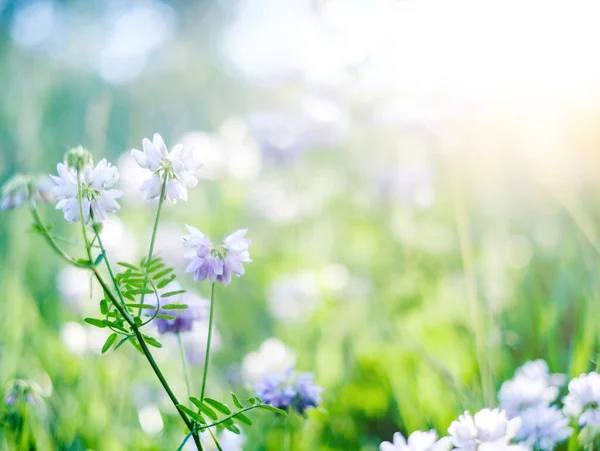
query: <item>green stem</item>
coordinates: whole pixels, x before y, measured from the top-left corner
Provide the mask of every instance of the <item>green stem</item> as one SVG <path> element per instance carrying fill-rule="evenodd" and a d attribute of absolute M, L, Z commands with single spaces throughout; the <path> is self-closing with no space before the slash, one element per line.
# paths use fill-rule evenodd
<path fill-rule="evenodd" d="M 202 425 L 197 429 L 202 430 L 209 429 L 227 421 L 231 418 L 233 418 L 238 415 L 247 411 L 252 410 L 256 408 L 260 408 L 262 406 L 266 404 L 260 402 L 259 404 L 255 404 L 251 406 L 248 406 L 238 411 L 232 413 L 212 423 L 204 425 Z"/>
<path fill-rule="evenodd" d="M 86 225 L 84 220 L 83 207 L 81 187 L 81 181 L 80 172 L 78 169 L 77 174 L 77 183 L 78 181 L 77 187 L 78 203 L 80 215 L 80 221 L 82 228 L 82 232 L 86 248 L 86 251 L 90 261 L 92 263 L 92 259 L 90 245 L 87 235 L 86 229 Z"/>
<path fill-rule="evenodd" d="M 164 201 L 166 188 L 168 180 L 168 172 L 165 170 L 164 172 L 163 181 L 160 194 L 157 211 L 154 223 L 148 254 L 146 261 L 145 270 L 145 278 L 147 278 L 148 263 L 152 260 L 153 253 L 159 221 L 163 203 Z M 145 295 L 143 293 L 141 296 L 140 304 L 143 304 Z M 142 312 L 141 307 L 138 312 L 138 316 L 141 316 Z M 146 283 L 144 283 L 143 288 L 146 289 Z"/>
<path fill-rule="evenodd" d="M 184 379 L 187 391 L 188 398 L 191 397 L 191 392 L 189 379 L 188 372 L 188 367 L 183 344 L 181 337 L 181 335 L 178 330 L 177 334 L 177 338 L 182 362 L 182 368 L 184 376 Z"/>
<path fill-rule="evenodd" d="M 211 288 L 210 310 L 209 319 L 209 326 L 205 358 L 203 373 L 203 378 L 202 383 L 200 400 L 203 401 L 205 393 L 209 362 L 210 352 L 211 347 L 212 335 L 214 312 L 214 304 L 215 282 L 213 282 Z"/>
<path fill-rule="evenodd" d="M 79 262 L 72 257 L 67 254 L 62 249 L 56 241 L 50 234 L 48 230 L 42 221 L 37 210 L 34 205 L 31 209 L 32 216 L 36 225 L 38 226 L 42 234 L 46 241 L 55 252 L 63 259 L 72 265 L 81 268 L 89 269 L 89 264 Z"/>

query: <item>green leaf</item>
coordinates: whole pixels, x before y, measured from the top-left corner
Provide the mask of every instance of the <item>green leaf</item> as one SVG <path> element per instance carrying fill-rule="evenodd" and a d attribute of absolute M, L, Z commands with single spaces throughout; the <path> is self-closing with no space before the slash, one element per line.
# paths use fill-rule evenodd
<path fill-rule="evenodd" d="M 122 295 L 126 298 L 132 301 L 135 301 L 135 297 L 131 294 L 128 292 L 122 292 Z"/>
<path fill-rule="evenodd" d="M 106 324 L 104 324 L 103 320 L 101 320 L 93 318 L 85 318 L 84 321 L 87 322 L 87 323 L 99 328 L 105 328 L 106 326 Z"/>
<path fill-rule="evenodd" d="M 187 309 L 189 305 L 185 304 L 167 304 L 163 306 L 161 306 L 162 309 L 167 310 L 176 310 Z"/>
<path fill-rule="evenodd" d="M 268 404 L 262 404 L 258 406 L 259 408 L 273 412 L 278 414 L 285 415 L 287 416 L 287 412 L 283 410 L 279 409 Z"/>
<path fill-rule="evenodd" d="M 214 410 L 198 399 L 194 397 L 189 397 L 190 401 L 207 416 L 211 419 L 213 420 L 217 420 L 218 416 Z"/>
<path fill-rule="evenodd" d="M 134 338 L 130 340 L 131 344 L 143 355 L 144 355 L 144 352 L 138 342 L 137 339 Z"/>
<path fill-rule="evenodd" d="M 157 288 L 163 288 L 175 279 L 176 277 L 177 276 L 173 275 L 169 277 L 164 279 L 157 284 Z"/>
<path fill-rule="evenodd" d="M 153 294 L 154 292 L 154 290 L 147 288 L 139 288 L 141 289 L 136 289 L 128 290 L 127 293 L 130 294 L 134 295 L 147 294 Z"/>
<path fill-rule="evenodd" d="M 77 259 L 76 262 L 78 265 L 90 267 L 92 266 L 92 262 L 90 260 L 84 259 Z"/>
<path fill-rule="evenodd" d="M 106 325 L 106 326 L 110 326 L 123 332 L 128 333 L 127 329 L 126 329 L 121 325 L 116 322 L 106 320 L 102 320 L 102 323 Z"/>
<path fill-rule="evenodd" d="M 252 421 L 243 413 L 237 413 L 239 414 L 235 414 L 235 419 L 245 424 L 250 426 L 252 425 Z"/>
<path fill-rule="evenodd" d="M 147 283 L 146 279 L 140 278 L 126 278 L 128 279 L 124 279 L 125 284 L 129 285 L 130 286 L 144 288 Z"/>
<path fill-rule="evenodd" d="M 254 405 L 260 402 L 260 399 L 255 397 L 251 397 L 246 401 L 252 405 Z"/>
<path fill-rule="evenodd" d="M 173 268 L 167 268 L 159 272 L 154 275 L 153 276 L 154 279 L 160 279 L 166 275 L 173 271 Z"/>
<path fill-rule="evenodd" d="M 112 333 L 107 339 L 102 349 L 102 353 L 104 353 L 109 350 L 112 345 L 113 345 L 117 338 L 117 333 Z"/>
<path fill-rule="evenodd" d="M 224 414 L 231 414 L 231 410 L 224 404 L 214 399 L 210 398 L 205 398 L 204 401 L 205 403 L 209 404 L 213 407 L 219 411 Z"/>
<path fill-rule="evenodd" d="M 107 303 L 105 299 L 102 299 L 100 302 L 100 310 L 103 315 L 106 315 L 108 312 L 108 307 Z"/>
<path fill-rule="evenodd" d="M 96 259 L 94 263 L 94 266 L 96 266 L 103 260 L 105 256 L 104 252 L 101 252 Z"/>
<path fill-rule="evenodd" d="M 173 291 L 162 294 L 161 297 L 165 298 L 168 297 L 174 296 L 180 294 L 182 294 L 186 292 L 186 290 L 176 290 L 178 291 Z"/>
<path fill-rule="evenodd" d="M 131 308 L 138 309 L 140 308 L 145 309 L 149 309 L 156 310 L 157 306 L 148 304 L 141 304 L 130 303 L 126 304 L 126 306 Z"/>
<path fill-rule="evenodd" d="M 150 274 L 166 266 L 165 263 L 160 262 L 160 263 L 153 264 L 147 267 L 147 271 L 149 275 Z"/>
<path fill-rule="evenodd" d="M 119 341 L 119 343 L 115 346 L 114 350 L 116 351 L 119 347 L 127 341 L 131 339 L 132 337 L 133 336 L 128 336 Z"/>
<path fill-rule="evenodd" d="M 156 318 L 158 318 L 168 320 L 173 320 L 177 318 L 175 316 L 167 315 L 157 315 Z"/>
<path fill-rule="evenodd" d="M 135 318 L 134 316 L 134 322 L 136 326 L 140 327 L 144 324 L 143 323 L 140 317 L 136 316 Z"/>
<path fill-rule="evenodd" d="M 241 432 L 241 430 L 234 424 L 229 424 L 226 422 L 224 423 L 223 423 L 228 430 L 234 433 L 239 435 Z"/>
<path fill-rule="evenodd" d="M 152 337 L 146 336 L 147 335 L 142 335 L 144 339 L 145 342 L 154 347 L 158 348 L 162 348 L 162 344 L 158 341 Z"/>
<path fill-rule="evenodd" d="M 177 407 L 192 418 L 198 422 L 202 424 L 206 424 L 205 420 L 199 413 L 195 412 L 184 405 L 178 403 Z"/>
<path fill-rule="evenodd" d="M 123 267 L 126 268 L 134 270 L 139 270 L 136 266 L 125 262 L 117 262 L 118 265 Z"/>
<path fill-rule="evenodd" d="M 239 400 L 236 394 L 232 392 L 231 394 L 233 402 L 235 406 L 241 409 L 244 407 L 240 401 Z"/>

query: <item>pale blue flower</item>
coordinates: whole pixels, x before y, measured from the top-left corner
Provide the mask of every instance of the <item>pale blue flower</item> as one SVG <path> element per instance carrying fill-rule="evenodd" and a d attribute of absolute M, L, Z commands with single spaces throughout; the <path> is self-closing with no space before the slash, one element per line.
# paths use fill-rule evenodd
<path fill-rule="evenodd" d="M 537 406 L 523 411 L 520 416 L 521 420 L 521 426 L 515 438 L 542 451 L 546 451 L 553 450 L 556 445 L 564 441 L 571 436 L 572 430 L 569 426 L 569 420 L 561 411 L 557 406 Z"/>
<path fill-rule="evenodd" d="M 302 414 L 310 407 L 317 407 L 321 401 L 322 388 L 314 383 L 314 377 L 312 373 L 297 373 L 291 368 L 281 373 L 268 373 L 264 374 L 262 380 L 255 386 L 255 395 L 262 399 L 266 403 L 278 408 L 286 410 L 292 408 Z"/>

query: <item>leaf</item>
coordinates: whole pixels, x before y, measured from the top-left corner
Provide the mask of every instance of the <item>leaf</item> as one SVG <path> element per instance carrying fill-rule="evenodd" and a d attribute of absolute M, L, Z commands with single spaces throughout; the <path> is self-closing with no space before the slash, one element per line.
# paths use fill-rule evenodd
<path fill-rule="evenodd" d="M 229 424 L 226 422 L 224 424 L 227 429 L 232 432 L 239 435 L 241 432 L 241 430 L 234 424 Z"/>
<path fill-rule="evenodd" d="M 103 320 L 101 320 L 93 318 L 85 318 L 84 321 L 87 322 L 87 323 L 99 328 L 105 328 L 106 326 L 106 324 L 104 324 Z"/>
<path fill-rule="evenodd" d="M 211 419 L 213 420 L 217 420 L 218 416 L 214 410 L 198 399 L 194 397 L 189 397 L 190 401 L 207 416 Z"/>
<path fill-rule="evenodd" d="M 177 276 L 173 275 L 169 277 L 164 279 L 157 284 L 157 288 L 163 288 L 175 279 L 176 277 Z"/>
<path fill-rule="evenodd" d="M 158 341 L 152 337 L 146 336 L 147 335 L 142 335 L 144 339 L 145 342 L 154 347 L 158 348 L 162 348 L 162 344 Z"/>
<path fill-rule="evenodd" d="M 154 290 L 147 288 L 139 288 L 141 289 L 136 289 L 128 290 L 127 293 L 130 294 L 134 295 L 147 294 L 153 294 L 154 292 Z"/>
<path fill-rule="evenodd" d="M 167 310 L 178 310 L 187 309 L 189 305 L 185 304 L 167 304 L 163 306 L 161 306 L 162 309 Z"/>
<path fill-rule="evenodd" d="M 135 301 L 135 297 L 131 294 L 128 292 L 122 292 L 122 295 L 126 298 L 132 301 Z"/>
<path fill-rule="evenodd" d="M 186 292 L 186 290 L 176 290 L 178 291 L 173 291 L 162 294 L 161 297 L 164 298 L 174 296 L 180 294 L 182 294 Z"/>
<path fill-rule="evenodd" d="M 255 397 L 251 397 L 246 401 L 252 405 L 254 405 L 260 402 L 260 399 Z"/>
<path fill-rule="evenodd" d="M 241 409 L 244 407 L 240 401 L 239 400 L 236 394 L 232 392 L 231 394 L 233 402 L 235 406 Z"/>
<path fill-rule="evenodd" d="M 134 270 L 138 270 L 139 269 L 135 266 L 131 264 L 124 262 L 117 262 L 118 265 L 126 268 Z"/>
<path fill-rule="evenodd" d="M 116 351 L 119 347 L 127 341 L 131 339 L 132 337 L 133 336 L 128 336 L 119 341 L 119 343 L 115 346 L 114 350 Z"/>
<path fill-rule="evenodd" d="M 106 320 L 102 320 L 102 324 L 103 322 L 106 326 L 110 326 L 119 330 L 123 332 L 128 333 L 127 329 L 126 329 L 121 325 L 116 322 Z"/>
<path fill-rule="evenodd" d="M 268 404 L 262 404 L 257 407 L 279 414 L 288 416 L 287 415 L 287 412 L 283 410 L 279 409 Z"/>
<path fill-rule="evenodd" d="M 188 415 L 195 420 L 202 424 L 206 424 L 205 420 L 199 413 L 195 412 L 184 405 L 178 403 L 177 407 Z"/>
<path fill-rule="evenodd" d="M 173 271 L 173 268 L 167 268 L 159 272 L 154 275 L 153 276 L 154 279 L 160 279 L 166 275 Z"/>
<path fill-rule="evenodd" d="M 90 267 L 92 266 L 92 262 L 90 260 L 84 259 L 77 259 L 76 262 L 78 265 L 83 266 Z"/>
<path fill-rule="evenodd" d="M 239 412 L 241 413 L 235 414 L 235 418 L 239 421 L 245 424 L 250 426 L 252 425 L 252 421 L 243 413 Z"/>
<path fill-rule="evenodd" d="M 105 299 L 102 299 L 100 302 L 100 310 L 103 315 L 106 315 L 108 312 L 108 307 L 107 303 Z"/>
<path fill-rule="evenodd" d="M 130 286 L 144 288 L 147 283 L 146 279 L 140 278 L 132 278 L 134 277 L 130 278 L 124 279 L 125 284 L 126 284 Z"/>
<path fill-rule="evenodd" d="M 155 305 L 145 304 L 141 304 L 129 303 L 125 305 L 131 308 L 138 309 L 140 308 L 145 309 L 149 309 L 156 310 L 157 307 Z"/>
<path fill-rule="evenodd" d="M 117 333 L 112 333 L 107 339 L 102 349 L 102 353 L 104 353 L 109 350 L 112 345 L 113 345 L 117 338 Z"/>
<path fill-rule="evenodd" d="M 156 318 L 158 318 L 168 320 L 175 320 L 176 318 L 175 316 L 167 315 L 157 315 Z"/>
<path fill-rule="evenodd" d="M 204 401 L 205 402 L 224 414 L 231 414 L 231 410 L 224 404 L 214 399 L 210 398 L 205 398 Z"/>
<path fill-rule="evenodd" d="M 104 259 L 105 255 L 105 253 L 103 252 L 101 252 L 96 259 L 94 263 L 94 266 L 96 266 Z"/>
<path fill-rule="evenodd" d="M 140 327 L 144 324 L 139 316 L 135 316 L 137 317 L 134 317 L 134 322 L 136 326 Z"/>
<path fill-rule="evenodd" d="M 165 265 L 165 263 L 159 262 L 161 263 L 153 264 L 147 268 L 147 273 L 150 274 L 164 267 Z"/>

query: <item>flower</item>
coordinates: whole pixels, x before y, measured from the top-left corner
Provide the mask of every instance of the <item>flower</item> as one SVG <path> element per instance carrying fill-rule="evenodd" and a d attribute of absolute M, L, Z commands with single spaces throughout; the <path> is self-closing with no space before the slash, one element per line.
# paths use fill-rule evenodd
<path fill-rule="evenodd" d="M 167 310 L 160 308 L 157 315 L 167 315 L 175 318 L 173 319 L 159 318 L 155 318 L 152 322 L 158 329 L 159 334 L 173 333 L 175 334 L 192 331 L 195 322 L 206 318 L 206 308 L 210 305 L 208 301 L 192 293 L 187 292 L 167 298 L 169 304 L 184 304 L 189 306 L 185 309 Z M 176 281 L 169 283 L 164 289 L 159 290 L 159 294 L 168 292 L 181 290 L 181 285 Z"/>
<path fill-rule="evenodd" d="M 498 396 L 500 401 L 500 405 L 507 413 L 510 418 L 517 416 L 524 410 L 532 407 L 543 406 L 547 406 L 557 398 L 559 390 L 557 386 L 548 386 L 544 379 L 531 379 L 520 374 L 513 379 L 503 383 Z"/>
<path fill-rule="evenodd" d="M 533 447 L 542 451 L 553 450 L 557 444 L 562 442 L 572 435 L 572 430 L 569 426 L 569 419 L 555 406 L 536 406 L 528 409 L 521 413 L 522 424 L 515 438 Z"/>
<path fill-rule="evenodd" d="M 50 200 L 50 192 L 49 179 L 45 176 L 33 176 L 20 174 L 16 174 L 3 185 L 0 206 L 0 210 L 6 210 L 22 206 L 27 202 L 33 203 L 38 200 L 42 199 L 48 201 Z"/>
<path fill-rule="evenodd" d="M 295 365 L 296 355 L 294 351 L 286 346 L 281 340 L 272 337 L 267 339 L 259 346 L 258 350 L 248 353 L 244 358 L 242 362 L 242 375 L 245 382 L 252 384 L 258 383 L 264 373 L 282 372 Z"/>
<path fill-rule="evenodd" d="M 152 176 L 141 184 L 140 188 L 144 193 L 146 200 L 158 198 L 161 193 L 164 178 L 168 177 L 165 193 L 165 198 L 175 203 L 178 199 L 187 200 L 187 188 L 193 188 L 199 181 L 191 174 L 201 168 L 201 164 L 196 157 L 194 147 L 178 144 L 169 152 L 161 136 L 156 132 L 152 142 L 146 138 L 142 139 L 143 151 L 132 149 L 132 155 L 140 167 L 148 169 L 152 172 Z"/>
<path fill-rule="evenodd" d="M 21 379 L 16 379 L 11 382 L 6 394 L 4 401 L 7 406 L 13 406 L 17 403 L 21 402 L 25 402 L 31 405 L 40 404 L 43 400 L 42 390 L 38 384 L 34 382 Z"/>
<path fill-rule="evenodd" d="M 52 190 L 52 194 L 58 202 L 55 208 L 62 209 L 66 220 L 71 223 L 79 222 L 80 218 L 78 195 L 78 176 L 80 184 L 84 222 L 88 223 L 92 214 L 97 221 L 105 221 L 108 213 L 113 213 L 121 209 L 116 200 L 122 196 L 121 190 L 109 189 L 117 182 L 119 175 L 117 168 L 108 163 L 106 159 L 102 159 L 94 168 L 93 163 L 87 164 L 78 172 L 75 168 L 67 166 L 67 162 L 56 165 L 59 176 L 51 176 L 56 185 Z"/>
<path fill-rule="evenodd" d="M 600 426 L 600 410 L 598 406 L 600 403 L 600 374 L 593 372 L 587 374 L 583 374 L 571 380 L 568 386 L 569 394 L 563 398 L 564 407 L 563 410 L 566 415 L 574 417 L 579 417 L 578 421 L 581 427 L 589 425 Z"/>
<path fill-rule="evenodd" d="M 546 381 L 549 386 L 561 386 L 565 384 L 567 377 L 565 374 L 555 373 L 557 374 L 551 374 L 547 363 L 542 359 L 538 359 L 534 361 L 528 361 L 515 371 L 515 377 L 522 376 L 532 379 L 537 380 L 541 379 Z"/>
<path fill-rule="evenodd" d="M 519 418 L 509 420 L 505 411 L 500 409 L 486 409 L 478 411 L 473 417 L 468 411 L 459 417 L 458 421 L 453 421 L 448 429 L 448 432 L 452 439 L 454 445 L 457 449 L 476 450 L 480 444 L 486 443 L 506 445 L 516 434 L 519 429 L 521 421 Z"/>
<path fill-rule="evenodd" d="M 183 236 L 183 245 L 194 250 L 188 257 L 189 261 L 184 273 L 193 273 L 194 281 L 209 279 L 213 282 L 217 281 L 225 285 L 231 282 L 232 273 L 241 276 L 245 273 L 243 262 L 251 262 L 248 250 L 251 240 L 244 238 L 248 229 L 241 229 L 228 236 L 218 247 L 214 247 L 210 240 L 195 227 L 185 225 L 191 235 Z"/>
<path fill-rule="evenodd" d="M 386 441 L 381 443 L 379 447 L 380 451 L 443 451 L 450 450 L 452 446 L 449 438 L 445 437 L 439 440 L 437 438 L 437 434 L 435 430 L 432 430 L 427 432 L 421 431 L 415 431 L 411 433 L 407 441 L 400 432 L 395 433 L 393 437 L 393 443 Z"/>
<path fill-rule="evenodd" d="M 293 408 L 302 414 L 308 407 L 316 407 L 321 401 L 321 394 L 323 389 L 314 383 L 312 373 L 296 373 L 290 368 L 282 373 L 264 373 L 262 380 L 255 386 L 255 396 L 259 397 L 266 403 L 278 408 L 283 409 Z"/>

